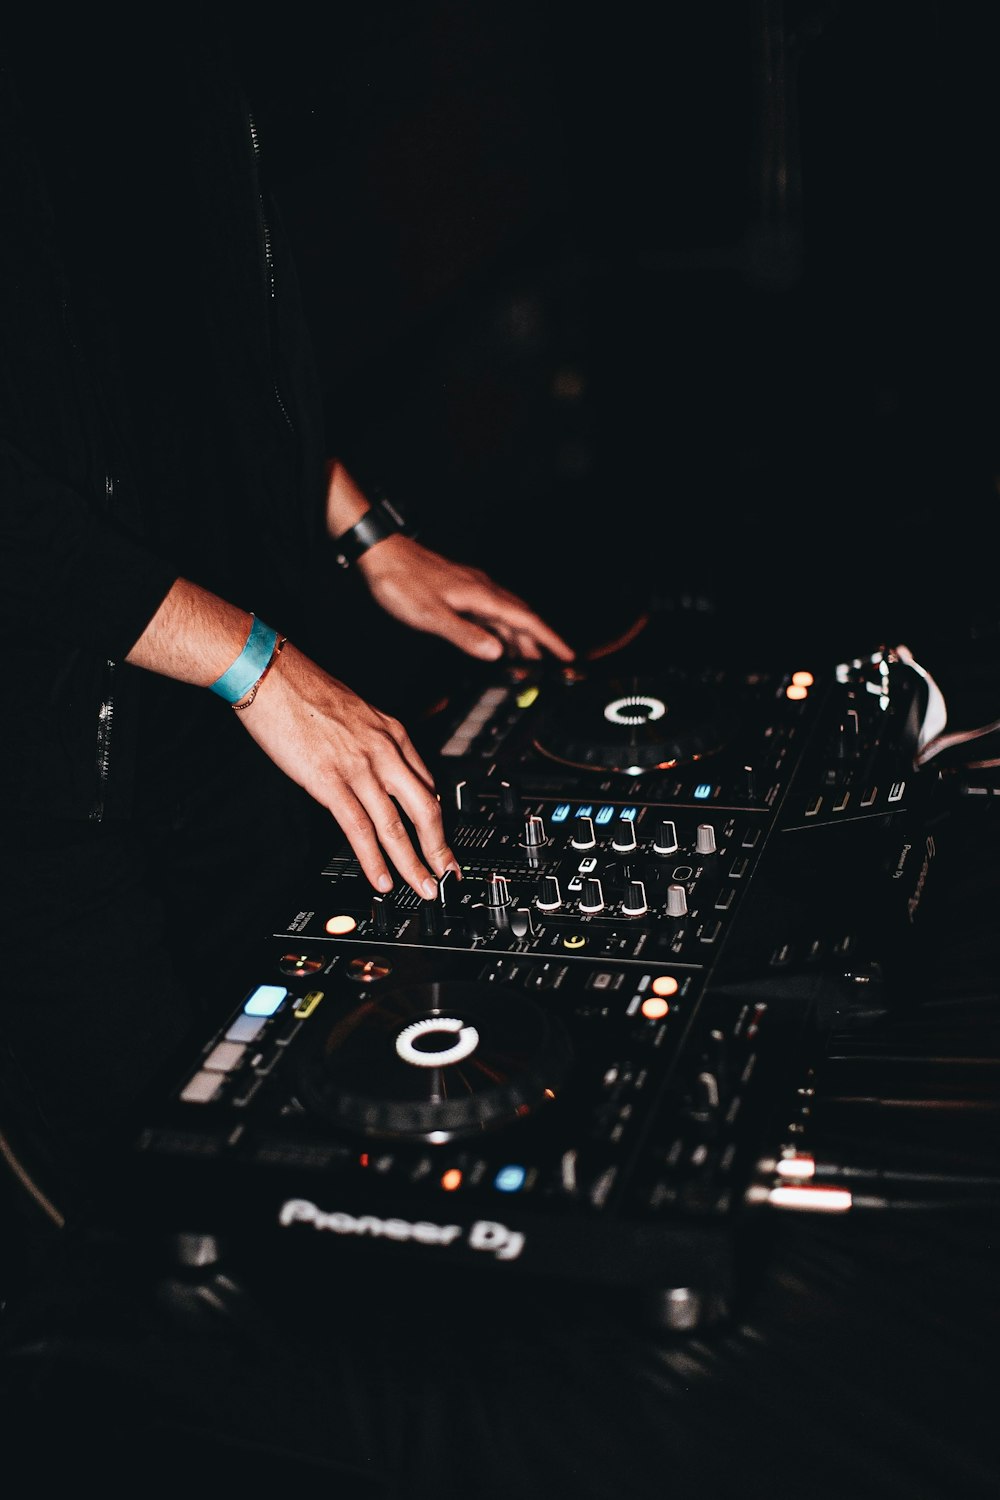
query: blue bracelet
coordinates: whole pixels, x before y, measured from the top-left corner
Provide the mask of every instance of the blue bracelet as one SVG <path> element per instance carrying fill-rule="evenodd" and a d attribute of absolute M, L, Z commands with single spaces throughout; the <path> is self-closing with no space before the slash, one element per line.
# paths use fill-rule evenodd
<path fill-rule="evenodd" d="M 231 704 L 238 703 L 249 693 L 268 665 L 274 652 L 278 634 L 254 615 L 251 629 L 245 645 L 241 653 L 232 664 L 211 686 L 211 690 Z"/>

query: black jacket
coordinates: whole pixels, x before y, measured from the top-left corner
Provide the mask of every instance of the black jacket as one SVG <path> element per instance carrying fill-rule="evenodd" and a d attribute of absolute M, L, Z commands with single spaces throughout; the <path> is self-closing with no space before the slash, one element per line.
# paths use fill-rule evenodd
<path fill-rule="evenodd" d="M 5 728 L 0 741 L 0 771 L 13 817 L 102 818 L 128 815 L 140 735 L 157 731 L 147 702 L 164 688 L 123 660 L 177 576 L 186 576 L 279 626 L 321 525 L 325 437 L 316 370 L 287 245 L 267 189 L 265 149 L 225 46 L 209 33 L 167 34 L 143 12 L 132 33 L 87 18 L 75 35 L 60 21 L 58 41 L 23 34 L 7 38 L 0 68 L 0 595 L 5 651 Z M 209 721 L 228 709 L 206 691 L 169 684 L 169 712 Z"/>

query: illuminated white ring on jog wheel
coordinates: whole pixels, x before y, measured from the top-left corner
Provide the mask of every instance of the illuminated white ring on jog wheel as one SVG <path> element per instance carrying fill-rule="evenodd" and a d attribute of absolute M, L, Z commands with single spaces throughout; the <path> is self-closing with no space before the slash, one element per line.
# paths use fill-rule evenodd
<path fill-rule="evenodd" d="M 395 1045 L 397 1053 L 402 1060 L 414 1066 L 426 1068 L 450 1065 L 466 1060 L 476 1049 L 480 1039 L 478 1030 L 457 1018 L 441 1016 L 424 1018 L 405 1027 L 396 1037 Z M 431 1052 L 421 1051 L 413 1045 L 418 1038 L 437 1033 L 445 1033 L 457 1036 L 455 1043 L 449 1048 Z"/>
<path fill-rule="evenodd" d="M 648 695 L 634 694 L 616 699 L 607 704 L 604 710 L 604 717 L 612 723 L 628 727 L 634 727 L 653 722 L 663 717 L 666 712 L 666 704 L 661 700 Z M 648 711 L 641 714 L 633 711 L 641 707 Z"/>

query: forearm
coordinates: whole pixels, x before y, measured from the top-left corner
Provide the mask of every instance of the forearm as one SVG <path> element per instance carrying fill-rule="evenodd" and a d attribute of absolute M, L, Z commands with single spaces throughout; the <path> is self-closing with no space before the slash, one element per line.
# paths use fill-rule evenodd
<path fill-rule="evenodd" d="M 208 687 L 220 677 L 242 652 L 252 625 L 251 613 L 184 579 L 177 579 L 144 630 L 127 655 L 126 660 L 133 665 L 191 684 Z"/>
<path fill-rule="evenodd" d="M 333 538 L 340 536 L 357 523 L 370 507 L 371 501 L 346 468 L 339 460 L 331 459 L 327 467 L 327 493 L 326 524 L 328 535 Z"/>

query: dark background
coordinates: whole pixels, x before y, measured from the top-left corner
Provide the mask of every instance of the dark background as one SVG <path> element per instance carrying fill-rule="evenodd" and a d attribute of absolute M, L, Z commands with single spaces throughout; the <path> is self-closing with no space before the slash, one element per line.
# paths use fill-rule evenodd
<path fill-rule="evenodd" d="M 979 8 L 927 3 L 712 3 L 597 11 L 556 1 L 374 3 L 325 11 L 324 40 L 308 28 L 245 35 L 243 43 L 272 180 L 297 249 L 327 392 L 331 448 L 420 514 L 424 536 L 517 587 L 580 645 L 600 637 L 649 599 L 666 608 L 712 615 L 722 637 L 788 648 L 791 633 L 840 646 L 948 631 L 956 619 L 991 630 L 997 410 L 994 238 L 996 20 Z"/>

